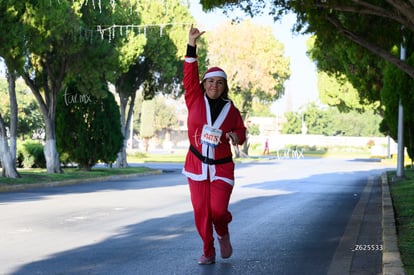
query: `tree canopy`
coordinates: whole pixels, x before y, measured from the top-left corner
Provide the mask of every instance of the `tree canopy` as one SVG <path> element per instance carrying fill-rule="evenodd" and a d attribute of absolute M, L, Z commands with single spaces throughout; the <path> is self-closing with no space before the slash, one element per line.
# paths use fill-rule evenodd
<path fill-rule="evenodd" d="M 325 135 L 330 136 L 334 135 L 353 136 L 380 136 L 379 125 L 382 117 L 370 110 L 361 113 L 354 110 L 351 110 L 346 113 L 341 113 L 335 108 L 330 107 L 324 109 L 318 108 L 315 103 L 309 103 L 303 112 L 288 112 L 286 115 L 287 123 L 284 124 L 282 132 L 286 134 L 298 134 L 302 133 L 302 127 L 306 125 L 306 134 L 312 134 Z"/>
<path fill-rule="evenodd" d="M 342 112 L 353 108 L 360 110 L 369 106 L 377 108 L 377 112 L 381 113 L 383 109 L 379 108 L 382 102 L 380 95 L 380 91 L 383 86 L 383 74 L 382 69 L 386 62 L 379 57 L 358 45 L 346 39 L 339 43 L 337 42 L 333 43 L 329 38 L 324 41 L 314 38 L 309 46 L 309 54 L 312 60 L 316 62 L 318 70 L 318 84 L 320 96 L 327 95 L 326 89 L 330 88 L 329 94 L 333 97 L 332 93 L 337 93 L 336 97 L 339 101 L 337 106 Z M 336 90 L 333 90 L 332 84 L 336 85 Z M 323 84 L 331 84 L 326 88 Z M 351 98 L 354 94 L 354 99 Z"/>
<path fill-rule="evenodd" d="M 326 104 L 330 106 L 335 107 L 341 112 L 348 112 L 352 110 L 363 112 L 366 110 L 377 110 L 379 104 L 369 104 L 361 99 L 358 92 L 348 80 L 345 75 L 339 76 L 332 76 L 324 72 L 318 72 L 318 84 L 319 98 L 322 104 Z"/>
<path fill-rule="evenodd" d="M 412 107 L 411 102 L 413 86 L 409 79 L 414 79 L 414 67 L 412 62 L 408 62 L 413 55 L 414 35 L 414 1 L 406 0 L 397 1 L 391 0 L 378 1 L 374 0 L 353 1 L 355 0 L 303 1 L 279 0 L 270 2 L 263 0 L 243 0 L 239 1 L 227 0 L 200 0 L 201 4 L 206 11 L 215 8 L 221 8 L 225 11 L 238 8 L 253 16 L 269 11 L 275 20 L 279 20 L 284 14 L 295 13 L 297 21 L 292 31 L 312 34 L 316 38 L 310 53 L 312 58 L 317 64 L 319 71 L 325 71 L 328 75 L 348 80 L 358 92 L 360 104 L 377 104 L 379 113 L 384 114 L 384 119 L 381 125 L 381 131 L 385 134 L 389 134 L 395 138 L 397 131 L 397 111 L 399 99 L 406 110 Z M 412 112 L 404 120 L 405 133 L 404 144 L 408 149 L 410 156 L 413 156 L 411 143 L 413 139 L 411 123 Z M 403 76 L 395 78 L 401 72 L 408 78 L 403 81 Z M 338 102 L 343 107 L 344 102 Z"/>
<path fill-rule="evenodd" d="M 130 0 L 89 2 L 84 0 L 62 1 L 51 1 L 47 0 L 25 1 L 9 0 L 0 3 L 0 56 L 3 57 L 9 72 L 23 78 L 35 97 L 44 119 L 46 136 L 45 151 L 48 172 L 53 173 L 61 172 L 58 152 L 56 148 L 55 118 L 57 97 L 66 83 L 76 79 L 77 87 L 83 91 L 98 96 L 102 93 L 102 83 L 113 82 L 120 95 L 121 107 L 126 105 L 124 101 L 135 95 L 136 90 L 141 88 L 146 98 L 152 98 L 156 92 L 180 94 L 181 66 L 180 58 L 183 54 L 187 29 L 185 25 L 189 18 L 188 3 L 181 1 L 142 1 Z M 128 127 L 134 106 L 127 115 L 125 108 L 121 108 L 123 133 L 128 137 Z"/>
<path fill-rule="evenodd" d="M 249 0 L 236 1 L 228 0 L 201 0 L 204 10 L 210 10 L 214 8 L 223 8 L 224 11 L 238 8 L 253 16 L 266 12 L 273 16 L 274 20 L 278 20 L 286 13 L 296 13 L 297 21 L 293 29 L 295 31 L 314 35 L 315 41 L 311 51 L 311 58 L 317 62 L 318 69 L 333 74 L 345 75 L 352 84 L 359 92 L 361 103 L 381 101 L 380 92 L 382 85 L 384 61 L 390 62 L 414 79 L 414 67 L 402 60 L 394 49 L 404 43 L 410 56 L 412 49 L 407 45 L 413 45 L 414 19 L 414 4 L 410 1 L 376 1 L 372 0 L 360 1 L 344 0 L 322 1 L 296 1 L 278 0 L 270 3 L 264 0 L 253 1 Z"/>
<path fill-rule="evenodd" d="M 396 69 L 393 65 L 388 64 L 385 69 L 384 78 L 384 86 L 381 91 L 381 95 L 387 103 L 387 105 L 384 111 L 384 118 L 381 124 L 381 131 L 385 134 L 387 134 L 397 140 L 398 136 L 398 115 L 399 101 L 401 101 L 405 109 L 403 118 L 404 130 L 404 144 L 407 148 L 407 152 L 411 159 L 414 159 L 414 118 L 412 110 L 412 107 L 414 103 L 414 79 L 409 77 L 401 71 Z M 407 59 L 407 63 L 414 64 L 414 56 Z"/>
<path fill-rule="evenodd" d="M 280 19 L 284 14 L 292 12 L 297 15 L 297 22 L 295 30 L 314 34 L 320 39 L 334 43 L 339 39 L 341 40 L 345 37 L 373 53 L 390 62 L 414 78 L 414 67 L 401 61 L 398 56 L 393 55 L 389 50 L 396 44 L 400 44 L 403 40 L 403 35 L 411 36 L 414 31 L 414 4 L 410 1 L 396 1 L 390 0 L 380 1 L 370 0 L 360 1 L 344 0 L 322 1 L 302 1 L 280 0 L 269 2 L 265 0 L 243 0 L 239 1 L 229 0 L 200 0 L 204 10 L 219 8 L 225 10 L 239 8 L 252 16 L 268 11 L 276 20 Z"/>
<path fill-rule="evenodd" d="M 56 138 L 55 123 L 57 96 L 66 82 L 75 77 L 80 79 L 79 85 L 91 93 L 100 92 L 100 82 L 114 70 L 113 64 L 114 48 L 111 44 L 101 39 L 96 30 L 97 24 L 112 25 L 114 11 L 110 5 L 102 7 L 99 11 L 85 4 L 83 0 L 53 2 L 41 0 L 31 1 L 19 1 L 12 0 L 1 2 L 0 7 L 2 14 L 0 18 L 1 31 L 0 32 L 1 40 L 11 40 L 0 44 L 0 54 L 4 59 L 10 73 L 22 77 L 34 95 L 40 108 L 45 124 L 46 137 L 44 150 L 47 163 L 47 172 L 52 173 L 61 172 L 59 157 L 56 146 Z M 88 77 L 78 78 L 82 75 L 87 75 Z"/>
<path fill-rule="evenodd" d="M 231 95 L 243 113 L 249 112 L 252 107 L 254 99 L 268 104 L 281 97 L 284 93 L 284 82 L 290 77 L 289 58 L 284 56 L 284 48 L 283 44 L 276 40 L 270 27 L 255 24 L 248 20 L 235 25 L 230 22 L 224 23 L 215 30 L 207 34 L 208 58 L 210 66 L 220 66 L 225 70 L 228 77 L 231 90 Z"/>

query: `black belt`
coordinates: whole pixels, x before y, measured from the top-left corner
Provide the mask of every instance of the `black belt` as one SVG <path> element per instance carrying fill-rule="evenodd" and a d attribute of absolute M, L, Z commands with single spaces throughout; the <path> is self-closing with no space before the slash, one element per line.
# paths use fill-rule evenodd
<path fill-rule="evenodd" d="M 211 165 L 214 164 L 221 164 L 229 162 L 233 161 L 231 156 L 220 159 L 215 160 L 204 156 L 199 152 L 198 152 L 196 148 L 191 145 L 190 146 L 190 151 L 200 160 L 204 163 L 207 164 Z"/>

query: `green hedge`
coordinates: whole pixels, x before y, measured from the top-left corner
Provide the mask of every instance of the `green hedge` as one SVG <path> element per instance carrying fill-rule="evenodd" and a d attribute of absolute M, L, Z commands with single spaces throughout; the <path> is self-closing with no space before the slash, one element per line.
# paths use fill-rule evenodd
<path fill-rule="evenodd" d="M 40 142 L 29 140 L 24 142 L 17 147 L 17 166 L 20 168 L 46 168 L 46 160 L 44 155 L 43 146 Z"/>

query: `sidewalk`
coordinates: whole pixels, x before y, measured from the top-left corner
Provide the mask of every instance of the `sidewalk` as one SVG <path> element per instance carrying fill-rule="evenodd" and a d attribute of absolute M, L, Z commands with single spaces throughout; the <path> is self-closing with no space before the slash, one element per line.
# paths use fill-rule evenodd
<path fill-rule="evenodd" d="M 385 172 L 380 176 L 370 177 L 355 207 L 350 220 L 333 258 L 328 274 L 333 275 L 353 274 L 358 275 L 376 275 L 380 274 L 389 275 L 405 275 L 397 243 L 398 239 L 396 233 L 393 208 L 388 186 L 387 178 Z"/>

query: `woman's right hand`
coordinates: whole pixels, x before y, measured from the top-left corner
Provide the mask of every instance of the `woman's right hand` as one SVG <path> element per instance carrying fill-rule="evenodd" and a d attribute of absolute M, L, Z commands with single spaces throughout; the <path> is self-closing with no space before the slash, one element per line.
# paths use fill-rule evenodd
<path fill-rule="evenodd" d="M 194 28 L 192 23 L 189 33 L 189 40 L 188 44 L 193 47 L 196 46 L 196 42 L 199 37 L 205 33 L 205 31 L 201 31 L 197 28 Z"/>

